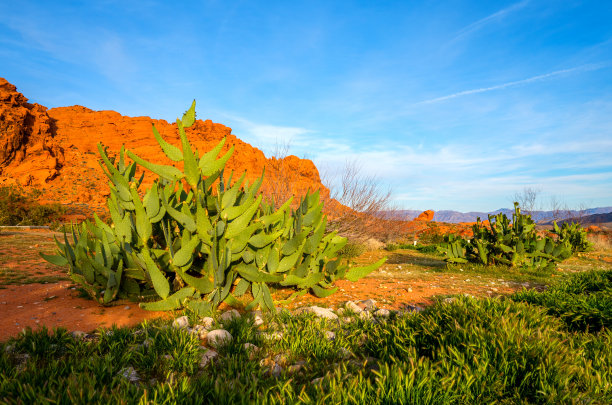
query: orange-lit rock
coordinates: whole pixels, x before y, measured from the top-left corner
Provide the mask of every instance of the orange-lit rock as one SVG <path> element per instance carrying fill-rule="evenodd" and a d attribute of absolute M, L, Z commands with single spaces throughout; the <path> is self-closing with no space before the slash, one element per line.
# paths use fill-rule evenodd
<path fill-rule="evenodd" d="M 18 182 L 25 185 L 39 184 L 50 181 L 57 177 L 64 161 L 62 147 L 56 142 L 54 121 L 48 115 L 46 107 L 36 104 L 29 103 L 27 98 L 17 91 L 15 86 L 0 77 L 0 183 L 13 183 Z"/>
<path fill-rule="evenodd" d="M 427 221 L 432 221 L 434 216 L 434 211 L 432 210 L 428 210 L 423 212 L 414 220 L 419 221 L 424 221 L 429 222 Z"/>
<path fill-rule="evenodd" d="M 4 79 L 0 79 L 0 185 L 17 181 L 23 185 L 36 187 L 43 191 L 42 200 L 67 204 L 81 203 L 102 212 L 109 192 L 108 181 L 98 163 L 99 158 L 96 144 L 100 142 L 108 147 L 109 152 L 118 152 L 122 145 L 146 160 L 160 164 L 173 164 L 162 153 L 152 133 L 152 123 L 169 143 L 180 145 L 176 124 L 147 117 L 127 117 L 113 111 L 96 111 L 80 106 L 64 107 L 49 109 L 36 104 L 28 104 L 26 98 Z M 324 197 L 330 192 L 321 182 L 317 168 L 310 160 L 289 156 L 282 159 L 266 158 L 262 151 L 242 141 L 231 133 L 231 128 L 208 120 L 197 120 L 187 133 L 194 148 L 203 153 L 211 149 L 223 138 L 227 138 L 221 154 L 234 145 L 235 150 L 226 167 L 226 177 L 234 169 L 234 180 L 246 170 L 250 183 L 260 176 L 265 167 L 266 173 L 262 191 L 269 193 L 280 181 L 287 185 L 283 198 L 293 194 L 301 196 L 309 189 L 320 190 Z M 148 172 L 145 178 L 145 186 L 156 177 Z"/>

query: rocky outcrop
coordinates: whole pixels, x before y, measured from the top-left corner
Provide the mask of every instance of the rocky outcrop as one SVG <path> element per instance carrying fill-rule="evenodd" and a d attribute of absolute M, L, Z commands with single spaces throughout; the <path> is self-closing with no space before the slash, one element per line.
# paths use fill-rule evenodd
<path fill-rule="evenodd" d="M 81 203 L 103 212 L 108 191 L 107 180 L 100 167 L 97 146 L 99 142 L 108 147 L 109 152 L 118 152 L 122 145 L 145 159 L 157 164 L 173 164 L 162 153 L 152 133 L 152 124 L 169 143 L 180 145 L 176 124 L 147 117 L 127 117 L 113 111 L 96 111 L 80 106 L 53 108 L 48 110 L 43 106 L 27 103 L 27 99 L 5 80 L 0 79 L 0 101 L 2 108 L 0 118 L 0 184 L 17 181 L 23 185 L 35 186 L 43 191 L 42 199 L 66 204 Z M 293 194 L 304 195 L 308 189 L 320 190 L 325 197 L 330 192 L 322 185 L 317 168 L 310 160 L 289 156 L 282 159 L 266 158 L 262 151 L 242 141 L 231 133 L 231 128 L 208 120 L 198 120 L 187 132 L 191 143 L 201 153 L 211 150 L 223 137 L 227 139 L 221 154 L 234 145 L 235 151 L 225 168 L 236 171 L 235 177 L 245 171 L 251 184 L 265 170 L 265 178 L 262 190 L 269 195 L 281 193 L 284 199 Z M 154 175 L 146 174 L 144 187 L 153 180 Z M 287 185 L 281 190 L 277 189 L 279 184 Z"/>
<path fill-rule="evenodd" d="M 38 104 L 30 104 L 27 98 L 17 91 L 16 87 L 0 77 L 0 183 L 7 183 L 18 182 L 25 185 L 43 184 L 51 181 L 58 176 L 63 165 L 64 161 L 62 148 L 55 139 L 56 129 L 54 121 L 48 114 L 47 108 Z"/>
<path fill-rule="evenodd" d="M 432 210 L 427 210 L 423 212 L 414 220 L 419 221 L 423 221 L 428 222 L 433 220 L 434 215 L 434 211 Z"/>

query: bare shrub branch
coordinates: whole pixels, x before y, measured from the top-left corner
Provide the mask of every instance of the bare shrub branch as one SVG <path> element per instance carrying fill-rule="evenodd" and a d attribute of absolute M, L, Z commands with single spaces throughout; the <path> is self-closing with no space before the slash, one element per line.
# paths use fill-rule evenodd
<path fill-rule="evenodd" d="M 325 201 L 326 211 L 329 217 L 329 226 L 343 236 L 356 241 L 365 241 L 372 238 L 385 241 L 397 238 L 401 232 L 402 223 L 399 213 L 399 209 L 392 204 L 392 191 L 381 187 L 379 179 L 374 176 L 362 175 L 362 167 L 356 160 L 346 162 L 340 174 L 327 171 L 322 175 L 322 181 L 330 190 L 330 197 Z M 339 177 L 339 181 L 334 181 Z"/>

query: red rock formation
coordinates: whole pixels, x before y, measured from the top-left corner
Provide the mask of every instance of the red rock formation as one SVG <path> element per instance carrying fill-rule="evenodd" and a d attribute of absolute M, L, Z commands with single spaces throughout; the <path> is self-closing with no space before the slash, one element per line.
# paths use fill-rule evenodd
<path fill-rule="evenodd" d="M 0 77 L 0 183 L 11 183 L 18 182 L 25 185 L 39 185 L 52 180 L 57 177 L 64 161 L 62 149 L 55 139 L 55 127 L 54 122 L 47 112 L 47 108 L 38 104 L 28 103 L 28 99 L 16 90 L 16 87 Z"/>
<path fill-rule="evenodd" d="M 428 210 L 423 212 L 414 220 L 419 221 L 423 221 L 428 222 L 433 220 L 434 215 L 434 211 L 432 210 Z"/>
<path fill-rule="evenodd" d="M 113 111 L 96 111 L 80 106 L 54 108 L 49 110 L 40 105 L 27 103 L 27 99 L 5 80 L 0 79 L 0 184 L 12 182 L 15 178 L 23 185 L 35 186 L 43 191 L 43 200 L 65 203 L 82 203 L 102 211 L 109 192 L 108 181 L 98 163 L 97 143 L 101 142 L 113 153 L 118 152 L 122 145 L 146 160 L 161 164 L 174 164 L 163 155 L 152 133 L 152 123 L 169 143 L 181 145 L 175 124 L 146 117 L 127 117 Z M 246 171 L 251 184 L 266 169 L 263 191 L 270 193 L 273 185 L 282 182 L 287 184 L 285 200 L 290 194 L 303 195 L 308 189 L 321 191 L 322 195 L 328 195 L 329 191 L 321 182 L 317 168 L 311 161 L 291 156 L 279 160 L 274 158 L 267 159 L 261 151 L 242 141 L 231 133 L 231 128 L 208 120 L 198 120 L 187 132 L 191 143 L 201 154 L 211 149 L 223 138 L 227 139 L 221 154 L 234 145 L 235 151 L 225 167 L 236 172 L 234 178 Z M 153 180 L 154 175 L 146 174 L 145 185 Z"/>

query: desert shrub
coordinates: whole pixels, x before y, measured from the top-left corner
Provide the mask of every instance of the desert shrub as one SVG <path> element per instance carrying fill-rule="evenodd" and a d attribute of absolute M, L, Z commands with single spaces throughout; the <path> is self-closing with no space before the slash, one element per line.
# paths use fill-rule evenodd
<path fill-rule="evenodd" d="M 40 204 L 35 200 L 41 193 L 36 190 L 25 191 L 22 187 L 16 186 L 2 186 L 0 189 L 0 225 L 10 226 L 25 225 L 41 226 L 57 223 L 66 210 L 59 204 Z"/>
<path fill-rule="evenodd" d="M 612 271 L 592 271 L 573 276 L 551 287 L 547 291 L 524 290 L 511 295 L 512 300 L 525 302 L 544 307 L 547 313 L 561 318 L 570 329 L 583 331 L 588 330 L 598 330 L 604 327 L 612 328 Z"/>
<path fill-rule="evenodd" d="M 385 250 L 389 251 L 393 251 L 397 250 L 401 248 L 399 244 L 395 243 L 387 243 L 384 248 Z"/>
<path fill-rule="evenodd" d="M 341 248 L 337 253 L 338 257 L 341 257 L 347 259 L 352 259 L 358 257 L 363 254 L 366 250 L 365 244 L 355 241 L 351 241 L 349 240 L 344 247 Z"/>

